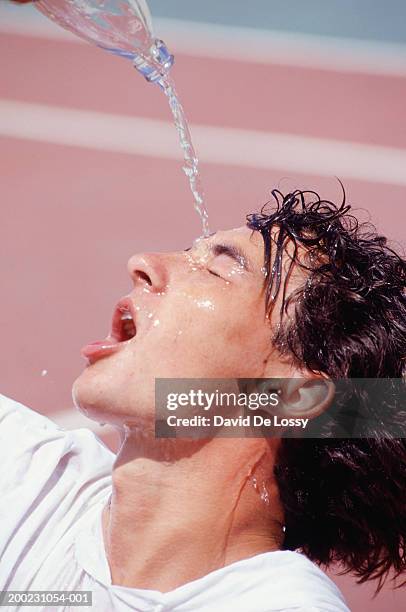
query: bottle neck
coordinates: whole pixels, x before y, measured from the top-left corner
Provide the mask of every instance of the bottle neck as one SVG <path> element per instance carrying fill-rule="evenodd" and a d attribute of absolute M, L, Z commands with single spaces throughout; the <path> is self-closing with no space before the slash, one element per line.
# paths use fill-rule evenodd
<path fill-rule="evenodd" d="M 170 54 L 164 42 L 156 38 L 150 48 L 148 56 L 142 55 L 136 55 L 133 60 L 134 67 L 150 82 L 159 82 L 167 73 L 173 64 L 174 62 L 174 56 Z"/>

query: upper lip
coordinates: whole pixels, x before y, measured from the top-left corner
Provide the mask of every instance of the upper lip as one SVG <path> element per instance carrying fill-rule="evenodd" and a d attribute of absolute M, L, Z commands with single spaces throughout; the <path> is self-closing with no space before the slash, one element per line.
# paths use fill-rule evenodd
<path fill-rule="evenodd" d="M 136 317 L 135 315 L 136 311 L 133 302 L 129 296 L 124 296 L 117 304 L 113 316 L 112 321 L 111 332 L 110 336 L 118 342 L 124 341 L 123 334 L 123 324 L 122 315 L 126 312 L 130 313 L 135 327 L 136 329 Z"/>

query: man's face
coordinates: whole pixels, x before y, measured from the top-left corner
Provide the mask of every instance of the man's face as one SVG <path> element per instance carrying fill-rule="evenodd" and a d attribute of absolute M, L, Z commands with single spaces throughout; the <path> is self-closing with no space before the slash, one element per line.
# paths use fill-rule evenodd
<path fill-rule="evenodd" d="M 134 287 L 124 303 L 134 316 L 137 335 L 104 352 L 96 353 L 90 358 L 91 362 L 74 384 L 74 397 L 77 405 L 90 417 L 119 425 L 128 422 L 142 424 L 143 419 L 151 419 L 154 407 L 154 378 L 258 378 L 268 375 L 264 373 L 271 350 L 271 325 L 265 315 L 263 257 L 263 241 L 260 234 L 243 227 L 227 231 L 220 231 L 206 239 L 197 239 L 189 250 L 180 252 L 140 254 L 132 257 L 128 264 Z M 119 323 L 115 330 L 116 337 L 123 333 Z M 121 312 L 116 310 L 116 323 L 121 317 Z"/>

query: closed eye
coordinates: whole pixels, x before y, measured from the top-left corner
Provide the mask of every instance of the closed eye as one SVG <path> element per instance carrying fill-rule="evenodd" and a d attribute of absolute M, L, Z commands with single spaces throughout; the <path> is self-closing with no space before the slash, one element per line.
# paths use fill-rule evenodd
<path fill-rule="evenodd" d="M 224 278 L 221 275 L 209 269 L 208 268 L 208 272 L 213 275 L 220 278 Z"/>

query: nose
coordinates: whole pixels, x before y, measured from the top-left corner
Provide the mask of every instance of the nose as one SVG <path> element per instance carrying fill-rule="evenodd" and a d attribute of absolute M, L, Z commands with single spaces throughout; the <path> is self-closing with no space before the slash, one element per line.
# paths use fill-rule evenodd
<path fill-rule="evenodd" d="M 132 256 L 129 260 L 127 266 L 129 274 L 133 281 L 135 287 L 140 287 L 145 288 L 152 292 L 160 292 L 166 287 L 168 279 L 168 274 L 163 255 L 156 253 L 149 253 L 147 254 L 137 254 Z"/>

